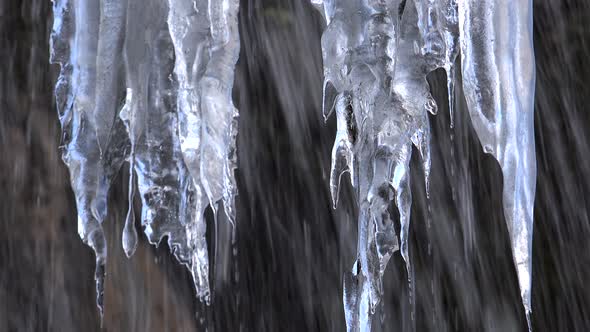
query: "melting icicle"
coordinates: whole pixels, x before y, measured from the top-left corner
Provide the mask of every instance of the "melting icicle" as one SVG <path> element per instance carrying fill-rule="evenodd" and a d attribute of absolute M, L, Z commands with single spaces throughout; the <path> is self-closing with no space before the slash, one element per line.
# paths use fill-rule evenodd
<path fill-rule="evenodd" d="M 504 175 L 504 210 L 511 238 L 523 301 L 528 316 L 530 312 L 530 260 L 535 173 L 533 126 L 534 65 L 531 37 L 531 0 L 508 1 L 496 0 L 385 0 L 312 0 L 313 4 L 323 13 L 328 24 L 322 38 L 325 83 L 323 112 L 325 117 L 331 113 L 325 91 L 330 84 L 336 89 L 337 134 L 332 153 L 331 190 L 336 207 L 341 175 L 348 171 L 358 195 L 359 213 L 358 257 L 351 272 L 344 275 L 344 300 L 348 331 L 371 331 L 371 318 L 382 294 L 382 279 L 386 264 L 399 245 L 386 207 L 394 197 L 399 212 L 401 228 L 400 240 L 401 254 L 406 263 L 411 292 L 413 288 L 412 272 L 408 244 L 411 199 L 409 169 L 412 143 L 419 149 L 423 163 L 426 191 L 429 196 L 430 158 L 430 128 L 427 113 L 436 114 L 437 108 L 426 80 L 426 75 L 439 67 L 446 70 L 451 124 L 453 128 L 455 65 L 460 45 L 464 88 L 473 123 L 485 151 L 494 155 L 501 165 Z"/>
<path fill-rule="evenodd" d="M 55 91 L 56 102 L 62 128 L 63 158 L 69 169 L 78 211 L 78 228 L 82 240 L 94 249 L 96 256 L 97 302 L 102 315 L 102 298 L 107 252 L 102 224 L 107 214 L 107 195 L 110 182 L 127 158 L 129 162 L 129 204 L 121 243 L 127 256 L 133 255 L 138 243 L 133 206 L 135 183 L 142 202 L 141 223 L 149 242 L 156 245 L 165 238 L 177 259 L 191 271 L 197 295 L 204 302 L 210 302 L 208 259 L 204 210 L 209 204 L 212 208 L 221 200 L 232 223 L 235 218 L 234 198 L 237 192 L 233 175 L 236 165 L 235 141 L 237 132 L 237 112 L 232 102 L 233 72 L 240 48 L 237 22 L 238 0 L 171 0 L 167 2 L 156 0 L 54 0 L 54 23 L 51 38 L 51 62 L 60 64 L 61 68 Z M 118 103 L 124 95 L 126 101 L 120 112 Z"/>

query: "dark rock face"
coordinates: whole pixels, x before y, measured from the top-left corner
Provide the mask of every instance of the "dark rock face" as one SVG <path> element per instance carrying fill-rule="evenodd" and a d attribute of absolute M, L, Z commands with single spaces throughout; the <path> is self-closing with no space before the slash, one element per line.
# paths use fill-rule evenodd
<path fill-rule="evenodd" d="M 242 47 L 236 73 L 234 102 L 240 111 L 238 146 L 239 159 L 236 246 L 231 246 L 232 229 L 221 222 L 216 235 L 209 211 L 210 249 L 218 239 L 217 251 L 211 249 L 213 304 L 205 308 L 194 299 L 189 273 L 173 259 L 165 245 L 153 249 L 142 237 L 137 253 L 128 261 L 119 243 L 126 210 L 126 183 L 118 176 L 111 191 L 109 215 L 105 223 L 109 250 L 103 328 L 109 331 L 187 331 L 196 330 L 237 331 L 344 331 L 345 321 L 342 306 L 342 275 L 351 269 L 356 249 L 356 211 L 348 179 L 341 192 L 338 210 L 332 210 L 328 185 L 331 147 L 335 132 L 334 118 L 323 124 L 322 114 L 321 16 L 306 1 L 242 0 L 240 16 Z M 48 44 L 52 4 L 47 0 L 0 1 L 0 331 L 100 331 L 100 321 L 94 295 L 94 257 L 78 237 L 74 203 L 65 166 L 60 159 L 58 122 L 52 95 L 56 68 L 48 64 Z M 434 134 L 430 200 L 426 199 L 419 158 L 412 159 L 413 197 L 410 250 L 416 277 L 415 322 L 411 323 L 405 267 L 399 253 L 394 254 L 384 277 L 385 300 L 374 327 L 384 331 L 409 330 L 414 323 L 417 331 L 525 331 L 526 326 L 502 211 L 500 168 L 490 156 L 484 154 L 469 121 L 463 99 L 458 97 L 453 138 L 449 126 L 444 72 L 436 72 L 428 77 L 440 110 L 430 118 Z M 586 25 L 590 7 L 585 1 L 545 1 L 534 2 L 537 79 L 535 122 L 538 167 L 533 258 L 533 327 L 535 331 L 586 331 L 590 329 L 590 291 L 585 283 L 590 276 L 590 227 L 588 194 L 590 190 L 590 117 L 584 99 L 590 95 L 590 69 L 585 63 L 590 51 L 590 28 Z"/>

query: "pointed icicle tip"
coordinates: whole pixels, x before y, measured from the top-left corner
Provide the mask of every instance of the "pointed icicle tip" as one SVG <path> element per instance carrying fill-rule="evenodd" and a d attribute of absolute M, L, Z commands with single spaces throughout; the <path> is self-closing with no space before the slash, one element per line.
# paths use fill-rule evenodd
<path fill-rule="evenodd" d="M 106 273 L 106 265 L 103 259 L 97 257 L 96 262 L 95 276 L 96 288 L 96 301 L 100 316 L 101 324 L 101 328 L 103 323 L 104 311 L 104 281 Z"/>
<path fill-rule="evenodd" d="M 452 65 L 446 70 L 447 74 L 447 88 L 448 98 L 449 110 L 450 128 L 453 129 L 454 127 L 454 106 L 455 84 L 455 70 L 453 65 Z"/>
<path fill-rule="evenodd" d="M 122 244 L 125 254 L 129 258 L 134 254 L 137 248 L 138 244 L 138 236 L 137 232 L 135 228 L 135 219 L 133 209 L 131 206 L 127 214 L 125 225 L 122 236 Z"/>
<path fill-rule="evenodd" d="M 532 314 L 530 309 L 526 309 L 526 318 L 528 327 L 528 331 L 531 332 L 532 332 L 532 325 L 531 314 Z"/>
<path fill-rule="evenodd" d="M 131 160 L 130 165 L 129 188 L 128 203 L 128 211 L 122 236 L 122 244 L 125 254 L 129 258 L 133 255 L 136 250 L 138 243 L 138 236 L 137 232 L 135 228 L 135 218 L 133 206 L 134 196 L 134 152 L 132 152 Z"/>

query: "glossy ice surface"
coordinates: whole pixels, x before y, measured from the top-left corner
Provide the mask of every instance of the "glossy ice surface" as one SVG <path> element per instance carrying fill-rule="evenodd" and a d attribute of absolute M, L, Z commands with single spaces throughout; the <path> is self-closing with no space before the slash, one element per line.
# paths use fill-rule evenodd
<path fill-rule="evenodd" d="M 532 217 L 536 178 L 536 168 L 533 123 L 533 105 L 535 80 L 532 38 L 532 2 L 528 0 L 511 1 L 497 0 L 325 0 L 312 2 L 323 13 L 328 25 L 322 36 L 325 84 L 323 89 L 334 88 L 338 94 L 334 101 L 324 100 L 324 117 L 335 112 L 337 119 L 337 132 L 332 154 L 331 190 L 336 208 L 342 174 L 349 171 L 359 207 L 358 255 L 352 271 L 344 276 L 344 301 L 348 330 L 353 331 L 371 331 L 371 319 L 383 295 L 382 280 L 385 267 L 394 251 L 399 249 L 406 263 L 411 292 L 414 291 L 408 241 L 411 200 L 409 166 L 413 143 L 421 154 L 427 191 L 430 171 L 430 125 L 426 113 L 437 114 L 437 108 L 425 75 L 438 68 L 446 70 L 451 119 L 453 110 L 456 59 L 460 50 L 464 92 L 473 125 L 485 152 L 493 155 L 500 164 L 504 175 L 503 204 L 523 303 L 528 316 L 530 312 Z M 388 209 L 389 202 L 396 202 L 401 228 L 399 242 Z"/>
<path fill-rule="evenodd" d="M 240 49 L 237 21 L 238 0 L 171 0 L 167 2 L 155 0 L 54 0 L 54 22 L 51 37 L 51 62 L 61 64 L 61 69 L 55 91 L 63 134 L 64 153 L 63 158 L 69 169 L 78 209 L 78 228 L 81 239 L 95 250 L 96 256 L 97 303 L 102 313 L 102 299 L 107 253 L 102 224 L 107 212 L 107 196 L 111 181 L 126 159 L 129 163 L 129 208 L 122 237 L 122 244 L 126 254 L 132 256 L 137 246 L 133 201 L 136 187 L 142 201 L 141 224 L 151 244 L 157 244 L 165 238 L 177 259 L 191 270 L 198 298 L 205 302 L 210 302 L 208 254 L 205 237 L 206 225 L 203 214 L 206 207 L 210 206 L 216 211 L 222 207 L 232 223 L 234 219 L 234 198 L 236 190 L 233 174 L 236 164 L 235 139 L 238 113 L 232 102 L 234 68 Z"/>
<path fill-rule="evenodd" d="M 359 209 L 357 259 L 352 270 L 344 276 L 344 301 L 347 324 L 350 331 L 371 331 L 371 319 L 383 297 L 383 275 L 390 257 L 399 249 L 406 264 L 410 292 L 414 291 L 413 269 L 408 246 L 412 198 L 409 175 L 412 145 L 419 151 L 423 166 L 427 195 L 431 161 L 429 113 L 436 114 L 438 109 L 425 76 L 439 68 L 446 70 L 451 119 L 454 107 L 455 65 L 460 52 L 463 89 L 472 122 L 485 152 L 492 154 L 501 166 L 504 177 L 503 204 L 524 308 L 530 316 L 532 216 L 536 178 L 533 126 L 534 58 L 532 43 L 532 2 L 528 0 L 311 0 L 328 23 L 322 38 L 325 91 L 336 90 L 335 99 L 324 93 L 324 118 L 336 113 L 337 131 L 332 153 L 330 185 L 334 207 L 337 203 L 342 173 L 350 173 Z M 238 0 L 100 0 L 54 0 L 54 21 L 51 38 L 51 62 L 62 65 L 54 92 L 63 132 L 64 160 L 68 167 L 77 204 L 79 235 L 96 253 L 97 302 L 101 309 L 107 251 L 102 224 L 107 214 L 107 197 L 111 181 L 126 160 L 129 165 L 129 208 L 122 237 L 124 252 L 130 257 L 138 246 L 132 202 L 137 189 L 142 202 L 141 223 L 149 242 L 156 245 L 166 238 L 177 259 L 191 270 L 197 295 L 203 302 L 210 302 L 209 269 L 204 211 L 208 205 L 216 212 L 222 208 L 232 224 L 234 219 L 237 113 L 232 101 L 234 70 L 240 48 L 237 16 L 239 4 Z M 401 234 L 395 234 L 394 218 L 388 209 L 391 202 L 397 206 Z"/>

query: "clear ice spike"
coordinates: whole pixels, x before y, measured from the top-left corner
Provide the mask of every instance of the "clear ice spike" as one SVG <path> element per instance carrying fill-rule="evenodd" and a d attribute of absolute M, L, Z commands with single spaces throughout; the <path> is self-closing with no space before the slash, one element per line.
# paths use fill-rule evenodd
<path fill-rule="evenodd" d="M 531 260 L 533 225 L 533 213 L 536 177 L 536 168 L 533 113 L 534 109 L 535 68 L 532 32 L 532 0 L 464 0 L 459 2 L 459 20 L 461 37 L 461 59 L 463 79 L 463 87 L 472 122 L 476 132 L 485 151 L 492 154 L 499 162 L 504 176 L 503 193 L 504 213 L 510 237 L 514 262 L 518 277 L 522 300 L 530 327 L 531 301 Z"/>
<path fill-rule="evenodd" d="M 226 214 L 232 223 L 235 218 L 234 200 L 237 193 L 234 176 L 236 161 L 237 110 L 232 103 L 232 90 L 234 78 L 234 68 L 238 58 L 240 48 L 237 16 L 239 7 L 238 0 L 213 0 L 207 1 L 169 0 L 168 26 L 174 49 L 175 58 L 174 75 L 178 85 L 176 105 L 178 114 L 178 131 L 182 157 L 192 179 L 192 203 L 196 209 L 192 214 L 192 219 L 186 227 L 188 246 L 193 249 L 189 265 L 192 272 L 199 297 L 207 302 L 209 298 L 208 273 L 208 258 L 205 238 L 206 224 L 203 216 L 205 208 L 209 205 L 215 212 L 218 201 L 223 201 Z"/>
<path fill-rule="evenodd" d="M 341 178 L 345 172 L 349 172 L 353 182 L 355 178 L 354 165 L 354 154 L 352 149 L 356 139 L 356 126 L 351 103 L 351 95 L 347 93 L 342 93 L 337 96 L 335 105 L 337 120 L 337 127 L 336 140 L 333 147 L 332 154 L 332 161 L 330 182 L 330 186 L 333 204 L 333 208 L 336 208 L 338 201 Z"/>
<path fill-rule="evenodd" d="M 211 38 L 209 48 L 209 59 L 202 78 L 200 78 L 199 87 L 201 95 L 201 106 L 203 126 L 202 131 L 202 149 L 200 173 L 203 185 L 211 206 L 215 206 L 216 201 L 223 200 L 226 213 L 232 222 L 235 218 L 233 205 L 236 192 L 234 177 L 235 163 L 235 133 L 237 110 L 232 103 L 232 90 L 234 79 L 234 68 L 239 56 L 240 42 L 238 27 L 238 18 L 239 0 L 209 0 L 208 8 Z"/>
<path fill-rule="evenodd" d="M 116 121 L 116 92 L 120 60 L 119 56 L 122 47 L 125 10 L 125 1 L 107 1 L 101 2 L 82 0 L 77 2 L 63 1 L 54 1 L 54 24 L 52 34 L 51 62 L 62 65 L 55 92 L 62 129 L 63 159 L 69 169 L 78 212 L 78 232 L 83 241 L 94 250 L 96 257 L 96 266 L 97 304 L 102 316 L 105 267 L 107 255 L 105 238 L 102 225 L 107 213 L 107 196 L 110 182 L 123 162 L 126 143 L 121 124 Z M 108 143 L 111 136 L 118 140 L 112 144 Z"/>
<path fill-rule="evenodd" d="M 494 155 L 501 165 L 504 176 L 503 201 L 523 302 L 528 316 L 530 312 L 530 255 L 532 235 L 532 214 L 536 174 L 533 127 L 534 63 L 531 34 L 532 16 L 530 0 L 410 0 L 406 1 L 386 0 L 311 0 L 324 15 L 327 25 L 321 40 L 324 69 L 323 115 L 329 117 L 335 104 L 337 123 L 336 139 L 333 147 L 330 189 L 336 207 L 342 173 L 350 172 L 353 186 L 356 190 L 359 211 L 358 255 L 352 272 L 344 275 L 344 292 L 345 312 L 349 331 L 370 331 L 371 317 L 382 296 L 381 283 L 386 264 L 398 245 L 387 208 L 394 198 L 400 215 L 401 230 L 399 248 L 406 263 L 411 293 L 413 284 L 408 241 L 410 229 L 410 209 L 412 196 L 410 191 L 409 166 L 412 143 L 419 150 L 423 165 L 427 198 L 430 194 L 429 181 L 431 170 L 429 113 L 435 115 L 438 109 L 426 79 L 427 74 L 441 67 L 447 72 L 448 96 L 452 128 L 454 114 L 455 62 L 460 50 L 464 90 L 473 124 L 485 151 Z M 326 92 L 329 85 L 336 90 L 336 102 L 329 101 Z"/>

